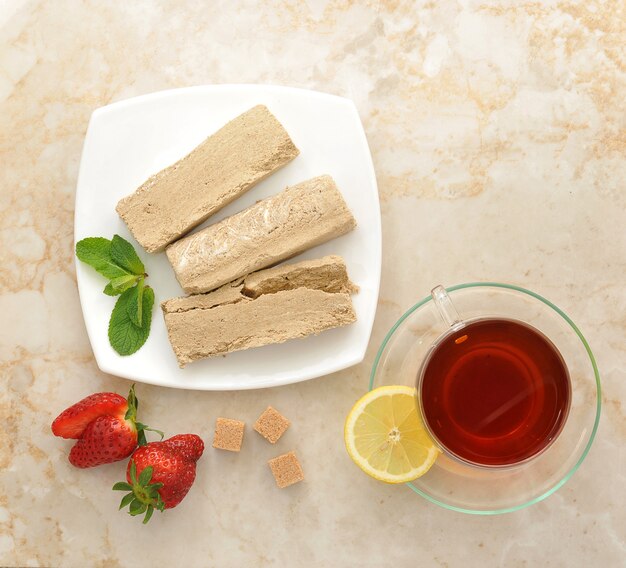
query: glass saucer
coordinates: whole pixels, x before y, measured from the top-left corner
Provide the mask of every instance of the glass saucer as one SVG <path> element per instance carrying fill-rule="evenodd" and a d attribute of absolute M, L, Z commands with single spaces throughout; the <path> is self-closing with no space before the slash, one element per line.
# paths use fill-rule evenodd
<path fill-rule="evenodd" d="M 468 283 L 445 288 L 462 319 L 481 317 L 500 317 L 517 319 L 528 323 L 550 338 L 563 357 L 568 368 L 571 382 L 571 404 L 567 420 L 561 432 L 547 450 L 528 462 L 507 468 L 476 467 L 462 462 L 443 452 L 429 472 L 407 485 L 416 493 L 430 501 L 445 508 L 470 514 L 491 515 L 515 511 L 543 500 L 563 485 L 576 471 L 586 456 L 594 439 L 600 418 L 601 398 L 600 378 L 593 354 L 585 338 L 571 319 L 558 307 L 538 294 L 517 286 L 497 283 Z M 370 378 L 369 390 L 386 385 L 408 385 L 414 387 L 420 366 L 432 343 L 448 329 L 434 305 L 432 297 L 428 296 L 408 310 L 388 332 L 376 356 Z"/>

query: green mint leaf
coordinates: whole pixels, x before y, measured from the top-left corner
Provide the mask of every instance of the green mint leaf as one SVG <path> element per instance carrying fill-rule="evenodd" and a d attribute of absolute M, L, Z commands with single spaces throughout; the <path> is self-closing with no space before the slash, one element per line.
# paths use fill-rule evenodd
<path fill-rule="evenodd" d="M 111 256 L 111 241 L 101 237 L 84 238 L 76 244 L 76 255 L 78 259 L 92 267 L 103 276 L 111 280 L 119 277 L 128 275 L 130 273 L 115 262 Z"/>
<path fill-rule="evenodd" d="M 142 323 L 141 327 L 134 324 L 131 320 L 128 313 L 128 306 L 133 296 L 137 295 L 137 287 L 130 288 L 120 295 L 111 314 L 108 333 L 110 344 L 117 353 L 123 356 L 131 355 L 144 345 L 148 337 L 150 331 L 152 312 L 154 301 L 154 292 L 151 287 L 147 286 L 144 289 L 142 301 Z"/>
<path fill-rule="evenodd" d="M 117 290 L 113 288 L 110 282 L 105 286 L 104 290 L 103 288 L 103 293 L 109 296 L 115 296 L 119 295 L 124 291 L 120 290 Z"/>
<path fill-rule="evenodd" d="M 143 263 L 130 243 L 118 235 L 116 233 L 111 242 L 110 255 L 114 262 L 129 272 L 136 275 L 143 275 L 145 272 L 145 268 Z"/>
<path fill-rule="evenodd" d="M 120 290 L 124 291 L 129 288 L 137 282 L 139 277 L 135 275 L 129 275 L 122 276 L 114 279 L 110 282 L 112 286 L 115 290 Z"/>
<path fill-rule="evenodd" d="M 142 326 L 143 297 L 144 287 L 144 279 L 141 277 L 136 287 L 136 293 L 132 295 L 127 306 L 128 315 L 132 323 L 138 327 Z"/>
<path fill-rule="evenodd" d="M 143 280 L 143 277 L 139 277 L 135 275 L 127 275 L 113 279 L 110 283 L 112 290 L 120 294 L 133 286 L 137 283 L 139 279 Z"/>
<path fill-rule="evenodd" d="M 154 294 L 154 290 L 149 286 L 145 286 L 144 290 L 142 306 L 142 312 L 144 315 L 142 318 L 142 327 L 146 327 L 145 325 L 147 320 L 147 328 L 149 333 L 152 311 L 154 303 L 155 298 Z"/>

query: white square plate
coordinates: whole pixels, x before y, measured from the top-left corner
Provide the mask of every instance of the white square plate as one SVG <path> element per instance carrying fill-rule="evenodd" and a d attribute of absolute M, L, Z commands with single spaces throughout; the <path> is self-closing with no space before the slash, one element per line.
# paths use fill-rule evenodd
<path fill-rule="evenodd" d="M 196 87 L 160 92 L 119 102 L 96 110 L 90 120 L 81 161 L 75 206 L 75 240 L 97 235 L 110 238 L 117 233 L 133 244 L 143 260 L 156 297 L 151 333 L 145 345 L 135 354 L 122 358 L 110 346 L 107 335 L 108 321 L 116 299 L 102 294 L 106 281 L 90 267 L 76 261 L 77 281 L 85 323 L 96 361 L 102 371 L 141 382 L 171 387 L 207 390 L 233 390 L 271 387 L 310 379 L 337 371 L 361 362 L 369 340 L 377 303 L 381 266 L 381 239 L 380 214 L 375 174 L 365 135 L 355 107 L 350 100 L 322 93 L 285 87 L 248 85 L 221 85 Z M 346 261 L 350 277 L 361 289 L 353 298 L 358 321 L 354 324 L 306 338 L 239 352 L 190 364 L 184 369 L 179 368 L 167 337 L 159 302 L 183 294 L 164 253 L 148 254 L 135 241 L 115 211 L 118 200 L 133 191 L 148 177 L 179 159 L 231 119 L 257 104 L 265 104 L 283 124 L 301 153 L 297 158 L 212 217 L 198 228 L 211 224 L 291 185 L 322 174 L 330 174 L 335 180 L 357 221 L 357 228 L 349 234 L 307 251 L 296 259 L 316 258 L 329 254 L 340 254 Z"/>

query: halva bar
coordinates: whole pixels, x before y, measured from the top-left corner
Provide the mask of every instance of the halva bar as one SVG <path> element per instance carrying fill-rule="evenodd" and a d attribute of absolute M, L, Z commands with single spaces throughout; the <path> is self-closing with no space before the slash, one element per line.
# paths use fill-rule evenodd
<path fill-rule="evenodd" d="M 158 252 L 251 188 L 256 184 L 295 158 L 299 153 L 285 129 L 265 106 L 259 105 L 238 116 L 212 135 L 179 161 L 150 177 L 132 194 L 119 201 L 116 210 L 127 225 L 135 238 L 148 252 Z"/>
<path fill-rule="evenodd" d="M 334 256 L 314 261 L 305 261 L 280 267 L 283 277 L 279 280 L 275 279 L 276 269 L 268 269 L 249 276 L 236 285 L 228 284 L 211 293 L 171 299 L 161 303 L 170 342 L 181 368 L 193 361 L 241 350 L 285 341 L 321 332 L 325 330 L 353 323 L 356 317 L 349 292 L 357 289 L 348 278 L 343 259 Z M 302 285 L 294 288 L 289 277 L 290 273 L 297 276 Z M 321 277 L 320 265 L 326 267 L 327 278 Z M 330 263 L 340 267 L 333 271 L 327 270 Z M 313 274 L 307 279 L 302 272 L 308 270 Z M 271 281 L 275 283 L 271 290 L 265 285 Z M 330 289 L 339 290 L 335 292 L 324 291 Z"/>
<path fill-rule="evenodd" d="M 166 252 L 178 280 L 185 292 L 195 294 L 209 291 L 259 269 L 271 266 L 350 231 L 355 227 L 356 223 L 333 179 L 327 174 L 290 187 L 232 216 L 178 241 L 167 248 Z"/>

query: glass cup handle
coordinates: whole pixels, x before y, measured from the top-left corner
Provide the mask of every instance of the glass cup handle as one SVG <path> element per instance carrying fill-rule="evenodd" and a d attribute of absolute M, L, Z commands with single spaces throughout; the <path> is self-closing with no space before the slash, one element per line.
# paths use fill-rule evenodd
<path fill-rule="evenodd" d="M 461 319 L 446 290 L 441 284 L 431 290 L 431 295 L 435 306 L 442 320 L 449 326 L 453 328 L 462 323 Z"/>

